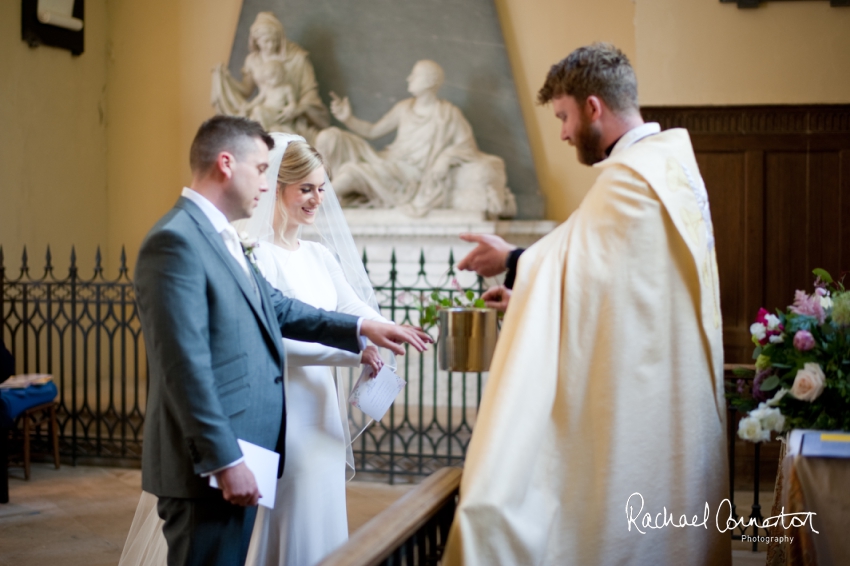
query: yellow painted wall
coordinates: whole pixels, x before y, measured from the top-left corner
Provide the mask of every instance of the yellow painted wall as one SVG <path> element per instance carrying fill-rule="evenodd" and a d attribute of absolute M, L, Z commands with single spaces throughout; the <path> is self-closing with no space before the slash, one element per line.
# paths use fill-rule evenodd
<path fill-rule="evenodd" d="M 831 8 L 828 2 L 770 2 L 756 9 L 745 10 L 713 0 L 496 0 L 543 194 L 547 197 L 547 217 L 561 222 L 576 208 L 596 176 L 595 170 L 577 164 L 574 150 L 558 139 L 558 124 L 549 108 L 537 107 L 533 101 L 550 65 L 565 57 L 573 48 L 598 40 L 611 41 L 626 52 L 637 70 L 641 105 L 698 105 L 850 103 L 850 8 Z"/>
<path fill-rule="evenodd" d="M 156 220 L 174 204 L 182 187 L 190 182 L 188 159 L 189 147 L 197 127 L 214 113 L 210 103 L 211 70 L 215 63 L 228 61 L 242 0 L 148 0 L 144 2 L 125 1 L 110 3 L 110 28 L 108 160 L 108 176 L 110 192 L 108 237 L 113 247 L 126 244 L 128 256 L 134 261 L 141 240 Z"/>
<path fill-rule="evenodd" d="M 107 182 L 106 177 L 106 129 L 105 125 L 107 13 L 106 0 L 89 0 L 86 5 L 85 52 L 76 58 L 67 50 L 43 46 L 33 49 L 21 40 L 21 1 L 0 1 L 0 240 L 5 256 L 5 265 L 13 275 L 19 267 L 22 248 L 27 245 L 33 276 L 42 274 L 46 246 L 50 243 L 57 275 L 66 276 L 71 246 L 75 245 L 82 276 L 90 276 L 97 244 L 106 243 Z"/>
<path fill-rule="evenodd" d="M 94 246 L 102 243 L 113 267 L 123 243 L 132 262 L 142 238 L 154 221 L 173 204 L 181 186 L 189 181 L 188 148 L 197 126 L 213 112 L 209 102 L 210 70 L 216 63 L 228 61 L 242 0 L 91 0 L 87 1 L 86 52 L 79 58 L 52 48 L 29 49 L 20 39 L 20 3 L 12 0 L 0 4 L 0 237 L 8 261 L 26 243 L 38 257 L 49 242 L 59 265 L 73 242 L 83 260 L 93 255 Z M 549 67 L 578 46 L 597 40 L 609 40 L 624 49 L 637 68 L 642 104 L 850 103 L 850 8 L 830 8 L 827 2 L 774 2 L 752 11 L 711 0 L 494 0 L 499 14 L 549 218 L 563 221 L 575 208 L 595 178 L 594 170 L 578 165 L 574 149 L 558 139 L 559 127 L 549 108 L 536 106 L 534 99 Z"/>
<path fill-rule="evenodd" d="M 850 103 L 850 8 L 832 8 L 827 1 L 805 2 L 772 2 L 763 4 L 757 9 L 739 9 L 733 4 L 722 4 L 717 0 L 639 0 L 637 4 L 636 29 L 638 72 L 642 103 L 648 105 L 700 105 Z"/>
<path fill-rule="evenodd" d="M 541 190 L 546 200 L 546 214 L 549 219 L 562 221 L 576 208 L 596 177 L 596 171 L 577 162 L 574 149 L 559 139 L 560 124 L 554 117 L 550 106 L 541 107 L 536 104 L 536 96 L 550 67 L 578 47 L 597 41 L 608 41 L 617 45 L 634 61 L 636 51 L 634 31 L 635 4 L 633 0 L 495 0 L 506 43 Z"/>

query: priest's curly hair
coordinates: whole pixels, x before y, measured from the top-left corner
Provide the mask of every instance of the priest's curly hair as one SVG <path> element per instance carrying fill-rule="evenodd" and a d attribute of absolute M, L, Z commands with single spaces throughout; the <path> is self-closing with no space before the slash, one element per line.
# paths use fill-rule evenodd
<path fill-rule="evenodd" d="M 582 103 L 592 94 L 598 97 L 614 112 L 638 109 L 637 82 L 634 71 L 627 57 L 620 49 L 609 43 L 598 42 L 577 49 L 562 60 L 551 67 L 537 98 L 538 104 L 546 104 L 554 98 L 566 95 L 572 96 L 577 102 Z"/>

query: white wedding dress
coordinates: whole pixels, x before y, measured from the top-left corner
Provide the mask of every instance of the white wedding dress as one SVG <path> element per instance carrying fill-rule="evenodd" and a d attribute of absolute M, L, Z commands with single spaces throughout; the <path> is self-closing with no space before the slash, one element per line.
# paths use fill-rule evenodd
<path fill-rule="evenodd" d="M 345 490 L 346 466 L 346 445 L 347 413 L 343 414 L 333 373 L 328 366 L 359 367 L 360 355 L 316 344 L 284 339 L 287 361 L 286 411 L 287 419 L 284 474 L 278 483 L 274 510 L 260 507 L 252 537 L 247 564 L 254 566 L 309 566 L 315 564 L 346 541 L 348 536 Z M 322 309 L 351 314 L 368 319 L 385 320 L 358 297 L 346 280 L 338 263 L 323 244 L 301 240 L 299 250 L 289 251 L 263 242 L 257 250 L 257 263 L 266 278 L 286 295 Z"/>
<path fill-rule="evenodd" d="M 278 483 L 274 510 L 259 507 L 246 564 L 250 566 L 312 566 L 346 541 L 348 537 L 345 484 L 346 479 L 347 417 L 331 367 L 355 367 L 360 365 L 360 355 L 316 344 L 284 339 L 287 361 L 286 403 L 287 419 L 284 474 Z M 264 242 L 256 249 L 257 264 L 267 280 L 286 295 L 322 309 L 346 313 L 372 320 L 385 320 L 360 299 L 345 278 L 339 264 L 323 244 L 301 240 L 299 249 L 292 252 Z M 143 491 L 119 566 L 165 566 L 167 549 L 161 522 L 156 513 L 156 497 Z"/>

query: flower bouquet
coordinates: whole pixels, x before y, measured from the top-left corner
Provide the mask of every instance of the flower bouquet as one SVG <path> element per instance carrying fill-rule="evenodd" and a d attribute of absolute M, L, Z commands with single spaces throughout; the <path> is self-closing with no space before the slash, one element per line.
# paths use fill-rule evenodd
<path fill-rule="evenodd" d="M 850 293 L 824 270 L 816 269 L 815 289 L 812 295 L 800 290 L 796 291 L 794 301 L 786 310 L 771 314 L 762 308 L 750 329 L 755 347 L 756 370 L 749 388 L 747 380 L 739 379 L 736 393 L 729 394 L 732 406 L 748 413 L 739 423 L 738 436 L 755 443 L 769 440 L 772 432 L 781 433 L 791 429 L 850 430 Z M 746 377 L 746 371 L 737 371 L 738 377 Z"/>

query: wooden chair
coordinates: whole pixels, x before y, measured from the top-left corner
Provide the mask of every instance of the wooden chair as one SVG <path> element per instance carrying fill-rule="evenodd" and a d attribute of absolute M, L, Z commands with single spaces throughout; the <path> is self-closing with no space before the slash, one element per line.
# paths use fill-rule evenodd
<path fill-rule="evenodd" d="M 56 409 L 57 405 L 55 401 L 28 408 L 18 416 L 16 429 L 21 432 L 23 444 L 23 463 L 25 478 L 27 481 L 30 476 L 30 459 L 31 451 L 30 447 L 31 435 L 39 427 L 43 425 L 49 425 L 55 468 L 60 469 L 58 434 L 58 426 L 56 418 Z"/>

